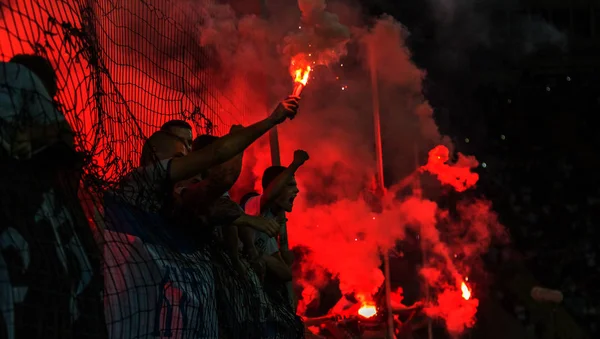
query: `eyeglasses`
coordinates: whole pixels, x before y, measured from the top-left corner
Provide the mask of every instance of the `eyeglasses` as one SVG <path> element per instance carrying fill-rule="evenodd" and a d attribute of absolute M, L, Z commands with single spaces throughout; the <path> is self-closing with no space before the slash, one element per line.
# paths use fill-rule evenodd
<path fill-rule="evenodd" d="M 184 138 L 180 137 L 173 133 L 167 131 L 166 133 L 168 134 L 179 141 L 179 142 L 183 143 L 184 146 L 188 152 L 192 152 L 192 148 L 191 141 Z"/>

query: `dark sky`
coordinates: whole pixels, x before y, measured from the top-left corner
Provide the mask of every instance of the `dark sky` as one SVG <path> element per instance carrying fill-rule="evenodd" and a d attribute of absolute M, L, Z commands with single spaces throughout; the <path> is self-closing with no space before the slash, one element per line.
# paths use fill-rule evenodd
<path fill-rule="evenodd" d="M 490 44 L 469 42 L 468 22 L 449 26 L 447 32 L 440 30 L 440 22 L 432 18 L 431 1 L 363 1 L 371 14 L 388 13 L 395 17 L 411 31 L 409 42 L 415 63 L 428 72 L 424 92 L 435 111 L 435 116 L 442 133 L 450 135 L 461 152 L 475 155 L 486 167 L 477 169 L 482 173 L 477 192 L 491 199 L 503 222 L 511 232 L 514 244 L 525 256 L 527 265 L 542 284 L 565 291 L 566 307 L 594 337 L 597 330 L 596 316 L 588 312 L 600 303 L 597 286 L 600 282 L 600 269 L 595 262 L 599 247 L 597 225 L 600 220 L 598 205 L 600 194 L 597 125 L 593 122 L 600 111 L 600 89 L 597 83 L 600 39 L 590 39 L 590 25 L 582 22 L 569 29 L 562 24 L 558 15 L 554 15 L 556 29 L 565 31 L 566 45 L 540 44 L 532 51 L 515 53 L 516 47 L 523 46 L 524 37 L 531 37 L 540 26 L 518 26 L 521 30 L 509 32 L 507 18 L 490 11 L 484 16 L 493 22 Z M 458 56 L 454 65 L 442 62 L 445 57 Z M 579 8 L 572 12 L 579 18 L 587 18 Z M 544 16 L 533 14 L 534 20 L 544 20 Z"/>

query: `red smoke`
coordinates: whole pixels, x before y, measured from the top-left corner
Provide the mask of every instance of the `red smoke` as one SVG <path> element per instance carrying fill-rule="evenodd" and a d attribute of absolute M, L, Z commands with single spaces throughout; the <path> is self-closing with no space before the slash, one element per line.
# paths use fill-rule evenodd
<path fill-rule="evenodd" d="M 327 10 L 325 0 L 298 0 L 298 6 L 301 12 L 301 17 L 299 23 L 298 29 L 290 33 L 285 37 L 284 41 L 283 54 L 289 58 L 302 59 L 309 64 L 323 65 L 327 66 L 338 61 L 342 57 L 346 55 L 346 45 L 350 38 L 350 31 L 345 25 L 341 24 L 337 15 Z"/>
<path fill-rule="evenodd" d="M 487 201 L 459 202 L 455 216 L 450 217 L 448 211 L 440 209 L 435 202 L 416 195 L 396 199 L 397 188 L 392 187 L 382 203 L 383 210 L 378 213 L 373 212 L 372 200 L 374 191 L 372 187 L 375 168 L 373 147 L 371 93 L 367 64 L 365 59 L 362 65 L 349 70 L 341 64 L 332 64 L 328 70 L 320 68 L 314 71 L 316 78 L 306 87 L 299 114 L 294 121 L 279 128 L 281 156 L 283 165 L 289 164 L 294 149 L 301 148 L 308 151 L 312 158 L 296 174 L 302 193 L 289 217 L 290 246 L 301 245 L 311 251 L 303 258 L 301 276 L 296 277 L 296 283 L 304 287 L 299 312 L 304 312 L 311 301 L 319 298 L 318 288 L 324 286 L 328 271 L 339 280 L 342 293 L 353 293 L 361 300 L 368 301 L 382 286 L 384 279 L 381 269 L 381 250 L 392 249 L 397 241 L 405 238 L 407 229 L 418 233 L 429 259 L 420 273 L 432 290 L 432 299 L 426 302 L 426 313 L 431 317 L 443 319 L 451 333 L 459 333 L 474 325 L 478 302 L 476 290 L 468 301 L 462 297 L 461 285 L 468 274 L 480 267 L 480 259 L 494 238 L 504 238 L 504 233 Z M 459 154 L 457 163 L 451 163 L 449 148 L 437 144 L 447 144 L 447 139 L 440 135 L 431 114 L 432 110 L 421 94 L 422 71 L 410 62 L 410 54 L 404 44 L 405 29 L 391 18 L 379 19 L 370 30 L 355 21 L 351 41 L 358 45 L 360 55 L 366 55 L 367 46 L 375 45 L 376 71 L 380 80 L 382 124 L 394 127 L 393 133 L 384 136 L 384 147 L 398 150 L 398 159 L 414 159 L 413 150 L 416 143 L 422 152 L 428 147 L 435 156 L 412 167 L 412 173 L 403 170 L 407 177 L 405 183 L 417 185 L 418 173 L 425 170 L 435 175 L 442 183 L 462 192 L 475 185 L 479 176 L 470 170 L 478 165 L 475 159 Z M 271 163 L 267 141 L 246 151 L 244 180 L 238 182 L 237 189 L 242 192 L 255 187 L 260 192 L 260 186 L 250 179 L 258 180 L 262 171 Z M 386 167 L 397 165 L 397 160 L 387 158 Z M 449 233 L 461 233 L 449 240 Z M 289 78 L 283 80 L 289 88 Z M 441 231 L 440 222 L 446 227 Z"/>
<path fill-rule="evenodd" d="M 451 332 L 458 333 L 473 325 L 478 302 L 476 289 L 469 300 L 462 299 L 461 284 L 471 271 L 479 269 L 480 258 L 494 239 L 504 239 L 504 233 L 488 201 L 460 202 L 453 215 L 419 194 L 400 196 L 399 189 L 392 187 L 380 203 L 382 211 L 374 212 L 376 191 L 372 186 L 375 169 L 370 78 L 366 58 L 368 46 L 374 46 L 375 71 L 379 84 L 384 147 L 395 155 L 384 159 L 386 169 L 397 174 L 397 180 L 418 186 L 419 170 L 431 173 L 441 182 L 462 193 L 476 184 L 478 176 L 470 170 L 477 166 L 476 159 L 459 154 L 457 163 L 449 163 L 450 151 L 444 145 L 451 146 L 438 130 L 429 105 L 422 94 L 423 71 L 414 65 L 405 43 L 406 29 L 391 17 L 379 18 L 370 28 L 356 19 L 360 17 L 352 6 L 337 5 L 335 15 L 319 0 L 299 2 L 302 18 L 297 7 L 277 2 L 277 13 L 267 22 L 255 16 L 237 16 L 229 6 L 200 1 L 149 2 L 153 7 L 135 0 L 120 1 L 118 10 L 105 2 L 96 3 L 92 10 L 98 14 L 97 25 L 86 28 L 97 33 L 99 65 L 110 73 L 90 77 L 91 72 L 79 47 L 65 44 L 63 22 L 81 28 L 81 23 L 72 21 L 80 14 L 71 6 L 21 0 L 9 3 L 37 16 L 34 21 L 49 27 L 30 29 L 33 20 L 21 16 L 16 23 L 5 14 L 0 33 L 0 48 L 5 60 L 17 52 L 32 52 L 31 48 L 18 42 L 6 32 L 23 32 L 23 39 L 50 44 L 48 56 L 59 69 L 60 99 L 66 107 L 69 120 L 84 136 L 79 143 L 88 150 L 94 150 L 99 174 L 111 179 L 137 163 L 142 140 L 167 120 L 175 118 L 194 119 L 198 133 L 205 133 L 210 119 L 215 134 L 225 134 L 232 123 L 249 123 L 264 118 L 275 103 L 289 93 L 292 83 L 288 72 L 289 58 L 301 53 L 319 53 L 318 61 L 328 67 L 318 67 L 304 92 L 298 117 L 279 128 L 282 164 L 289 164 L 294 149 L 304 148 L 312 157 L 296 175 L 302 192 L 289 218 L 290 245 L 301 245 L 311 250 L 302 263 L 302 271 L 318 274 L 304 274 L 295 281 L 304 286 L 303 299 L 318 298 L 318 288 L 324 286 L 327 272 L 339 279 L 342 292 L 353 293 L 367 300 L 383 285 L 380 251 L 392 249 L 398 240 L 406 238 L 407 230 L 417 233 L 428 259 L 420 273 L 432 290 L 432 300 L 427 301 L 426 311 L 430 316 L 443 319 Z M 271 162 L 267 139 L 263 138 L 245 153 L 243 174 L 234 190 L 237 197 L 251 190 L 260 190 L 259 178 Z M 346 66 L 338 59 L 345 54 L 348 42 L 354 45 L 359 61 Z M 429 159 L 414 160 L 415 144 L 419 154 L 431 150 Z M 96 102 L 91 94 L 100 89 L 103 94 Z M 54 36 L 42 35 L 42 29 L 56 32 Z M 49 16 L 56 18 L 59 24 L 52 25 Z M 165 20 L 156 13 L 161 13 L 173 19 Z"/>
<path fill-rule="evenodd" d="M 478 164 L 477 160 L 473 157 L 468 156 L 458 153 L 458 161 L 454 164 L 448 164 L 450 157 L 448 148 L 442 145 L 438 145 L 429 152 L 428 162 L 426 166 L 421 167 L 421 171 L 427 171 L 437 176 L 438 180 L 443 184 L 450 185 L 458 192 L 462 192 L 475 185 L 479 178 L 478 174 L 471 172 L 471 168 L 476 168 Z"/>
<path fill-rule="evenodd" d="M 479 301 L 476 299 L 465 300 L 462 295 L 462 292 L 452 287 L 445 288 L 437 295 L 435 303 L 425 308 L 425 313 L 432 317 L 438 317 L 444 319 L 449 332 L 453 334 L 460 334 L 467 328 L 471 328 L 475 323 L 475 317 Z"/>

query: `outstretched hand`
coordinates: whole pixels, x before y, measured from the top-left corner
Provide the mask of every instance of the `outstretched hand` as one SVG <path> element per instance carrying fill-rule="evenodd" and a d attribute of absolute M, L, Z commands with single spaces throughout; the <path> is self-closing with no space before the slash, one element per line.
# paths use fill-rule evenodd
<path fill-rule="evenodd" d="M 288 118 L 293 119 L 297 113 L 300 97 L 288 96 L 285 100 L 281 101 L 277 107 L 270 116 L 277 124 L 284 122 Z"/>

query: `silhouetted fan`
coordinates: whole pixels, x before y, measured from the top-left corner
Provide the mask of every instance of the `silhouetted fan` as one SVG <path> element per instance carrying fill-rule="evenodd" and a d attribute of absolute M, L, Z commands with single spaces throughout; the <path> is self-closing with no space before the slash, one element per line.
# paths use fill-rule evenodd
<path fill-rule="evenodd" d="M 57 145 L 46 149 L 29 160 L 11 160 L 4 158 L 0 171 L 0 254 L 0 291 L 2 302 L 4 335 L 8 334 L 8 338 L 106 338 L 106 332 L 101 295 L 103 286 L 101 253 L 77 195 L 79 173 L 82 165 L 77 155 L 63 147 Z"/>

